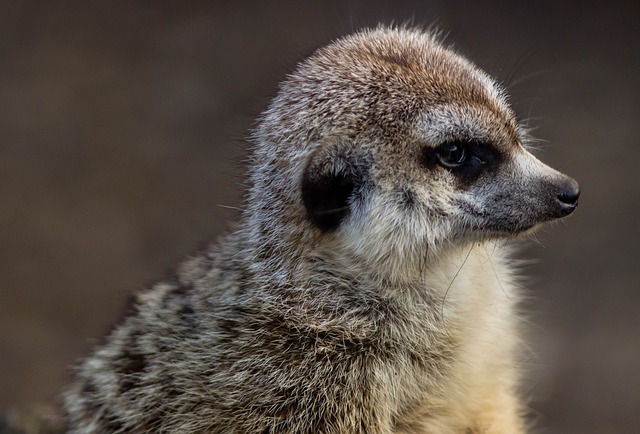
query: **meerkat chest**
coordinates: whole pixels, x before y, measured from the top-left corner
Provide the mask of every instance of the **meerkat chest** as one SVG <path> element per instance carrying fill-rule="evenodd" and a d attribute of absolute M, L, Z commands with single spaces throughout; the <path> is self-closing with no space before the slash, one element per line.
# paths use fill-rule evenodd
<path fill-rule="evenodd" d="M 378 387 L 379 398 L 394 425 L 407 423 L 428 408 L 440 407 L 445 399 L 445 392 L 452 379 L 451 369 L 456 363 L 456 343 L 445 331 L 431 325 L 420 324 L 420 328 L 414 325 L 402 325 L 394 324 L 394 338 L 387 342 L 387 348 L 391 348 L 389 352 L 383 351 L 383 355 L 375 359 L 372 371 Z"/>
<path fill-rule="evenodd" d="M 512 382 L 512 359 L 515 345 L 512 290 L 507 279 L 499 283 L 495 273 L 490 274 L 488 279 L 469 259 L 467 266 L 461 269 L 456 281 L 446 283 L 449 290 L 448 298 L 440 304 L 417 306 L 416 302 L 405 322 L 394 326 L 395 340 L 398 351 L 377 373 L 394 425 L 408 427 L 421 426 L 429 420 L 442 419 L 461 426 L 473 418 L 475 404 L 484 400 L 489 393 L 486 385 L 496 378 L 504 384 Z"/>

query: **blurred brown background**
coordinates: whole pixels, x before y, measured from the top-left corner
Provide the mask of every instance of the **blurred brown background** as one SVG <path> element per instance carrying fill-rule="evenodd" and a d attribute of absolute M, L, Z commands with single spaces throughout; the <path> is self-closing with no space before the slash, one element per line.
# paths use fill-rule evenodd
<path fill-rule="evenodd" d="M 601 4 L 534 1 L 345 1 L 289 2 L 174 2 L 154 1 L 96 2 L 1 1 L 0 23 L 0 408 L 52 401 L 68 377 L 68 367 L 100 338 L 119 316 L 129 292 L 147 285 L 204 241 L 224 231 L 240 203 L 247 132 L 285 74 L 316 47 L 353 30 L 383 22 L 436 23 L 460 50 L 508 86 L 517 112 L 537 127 L 541 159 L 579 179 L 583 192 L 580 209 L 570 220 L 549 228 L 527 247 L 523 256 L 539 260 L 528 267 L 531 357 L 526 388 L 540 433 L 640 433 L 640 235 L 640 55 L 639 10 L 630 3 Z"/>

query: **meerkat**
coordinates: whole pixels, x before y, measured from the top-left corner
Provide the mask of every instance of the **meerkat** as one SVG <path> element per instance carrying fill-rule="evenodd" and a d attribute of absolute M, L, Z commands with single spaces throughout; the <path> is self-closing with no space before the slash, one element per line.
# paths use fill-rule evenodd
<path fill-rule="evenodd" d="M 431 33 L 415 29 L 381 27 L 338 39 L 303 61 L 282 84 L 254 132 L 246 203 L 236 230 L 181 266 L 174 277 L 136 294 L 128 315 L 79 367 L 64 400 L 70 433 L 332 433 L 517 434 L 526 432 L 523 403 L 518 395 L 519 359 L 518 283 L 504 241 L 532 231 L 542 223 L 570 215 L 578 205 L 578 183 L 541 162 L 526 150 L 527 133 L 517 120 L 500 86 L 463 56 L 442 45 Z"/>

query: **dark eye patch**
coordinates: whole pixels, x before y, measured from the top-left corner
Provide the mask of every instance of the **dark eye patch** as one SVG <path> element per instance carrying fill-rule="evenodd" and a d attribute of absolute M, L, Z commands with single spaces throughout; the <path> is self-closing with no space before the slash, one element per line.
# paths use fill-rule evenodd
<path fill-rule="evenodd" d="M 481 174 L 487 171 L 492 170 L 498 165 L 502 157 L 493 145 L 487 142 L 472 140 L 451 140 L 443 143 L 436 147 L 424 146 L 422 149 L 421 161 L 424 166 L 431 170 L 441 167 L 447 170 L 457 177 L 462 184 L 469 185 L 479 178 Z"/>

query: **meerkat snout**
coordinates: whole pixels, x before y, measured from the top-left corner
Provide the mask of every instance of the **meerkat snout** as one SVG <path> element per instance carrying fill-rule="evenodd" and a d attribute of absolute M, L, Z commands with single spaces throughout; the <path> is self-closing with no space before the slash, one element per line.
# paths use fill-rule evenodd
<path fill-rule="evenodd" d="M 580 192 L 578 184 L 575 180 L 553 169 L 540 161 L 522 147 L 518 147 L 508 166 L 506 176 L 493 179 L 496 183 L 495 188 L 503 191 L 498 194 L 499 199 L 493 199 L 491 208 L 502 223 L 503 228 L 509 232 L 516 233 L 527 230 L 547 221 L 568 216 L 576 209 Z"/>

